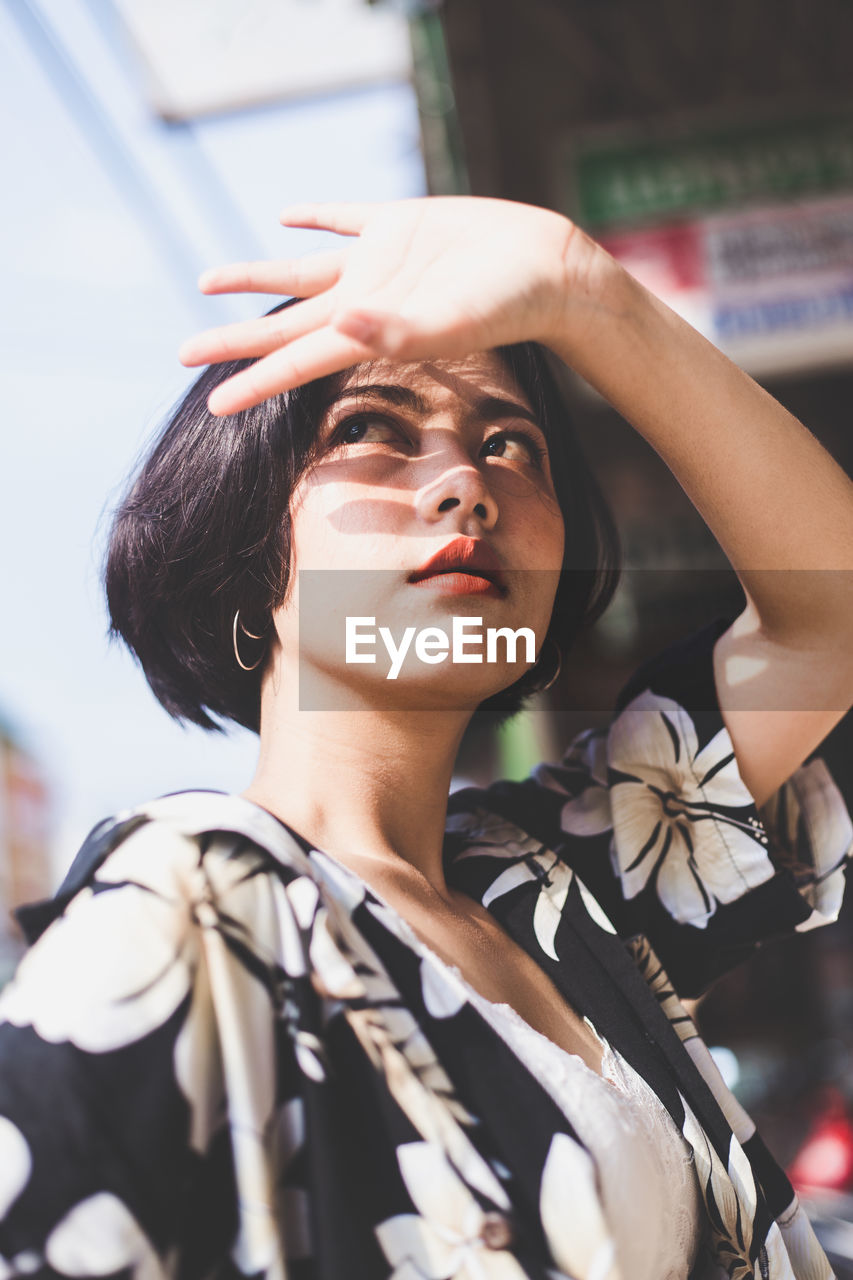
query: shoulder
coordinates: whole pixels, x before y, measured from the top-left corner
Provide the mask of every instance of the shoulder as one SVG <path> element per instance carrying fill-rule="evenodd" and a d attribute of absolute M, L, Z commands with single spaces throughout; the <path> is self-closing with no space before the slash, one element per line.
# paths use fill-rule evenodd
<path fill-rule="evenodd" d="M 606 729 L 590 729 L 575 737 L 560 760 L 538 763 L 528 776 L 520 780 L 500 779 L 484 787 L 467 787 L 453 793 L 449 798 L 446 828 L 446 858 L 451 865 L 466 851 L 470 857 L 472 844 L 483 851 L 502 849 L 502 856 L 524 856 L 544 850 L 559 850 L 571 857 L 576 837 L 609 833 L 612 826 L 610 809 Z"/>
<path fill-rule="evenodd" d="M 112 1239 L 117 1272 L 164 1276 L 155 1248 L 187 1248 L 186 1258 L 226 1256 L 238 1224 L 227 1205 L 257 1200 L 256 1186 L 242 1183 L 267 1157 L 265 1134 L 275 1131 L 274 1108 L 283 1097 L 291 1107 L 302 1086 L 298 1068 L 316 1082 L 323 1074 L 316 1002 L 308 968 L 310 937 L 319 892 L 305 875 L 307 858 L 284 827 L 239 797 L 199 792 L 168 796 L 113 815 L 97 825 L 82 846 L 56 898 L 28 908 L 30 946 L 0 996 L 0 1163 L 0 1239 L 32 1240 L 31 1258 L 43 1254 L 63 1274 L 97 1274 L 99 1241 Z M 209 1203 L 226 1209 L 203 1223 L 197 1212 L 199 1187 Z M 246 1258 L 258 1237 L 253 1206 L 250 1238 L 237 1237 Z M 13 1195 L 1 1203 L 11 1143 Z M 262 1260 L 245 1269 L 261 1273 Z"/>
<path fill-rule="evenodd" d="M 155 800 L 101 821 L 84 842 L 56 897 L 19 909 L 18 918 L 30 944 L 0 1000 L 0 1021 L 34 1028 L 44 1042 L 68 1041 L 94 1054 L 129 1044 L 186 1015 L 184 1004 L 201 976 L 204 992 L 210 987 L 214 967 L 219 991 L 243 990 L 250 974 L 272 1000 L 276 965 L 300 980 L 308 972 L 306 959 L 321 897 L 310 860 L 285 827 L 246 800 L 218 793 L 186 792 Z"/>
<path fill-rule="evenodd" d="M 61 917 L 85 888 L 94 893 L 110 887 L 134 885 L 178 906 L 209 895 L 202 882 L 209 881 L 213 869 L 240 866 L 240 874 L 278 871 L 297 876 L 313 873 L 309 857 L 291 833 L 269 813 L 239 795 L 199 790 L 180 792 L 154 799 L 102 819 L 86 836 L 54 897 L 22 906 L 14 913 L 29 944 L 33 944 L 54 921 Z"/>

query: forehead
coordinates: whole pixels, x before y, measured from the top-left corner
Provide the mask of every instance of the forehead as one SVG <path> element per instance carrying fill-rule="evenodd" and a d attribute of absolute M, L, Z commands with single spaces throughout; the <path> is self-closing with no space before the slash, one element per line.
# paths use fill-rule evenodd
<path fill-rule="evenodd" d="M 344 371 L 334 379 L 333 390 L 337 396 L 347 390 L 366 391 L 373 385 L 394 384 L 408 387 L 435 403 L 455 399 L 472 402 L 486 394 L 510 396 L 528 408 L 532 408 L 529 399 L 502 358 L 494 350 L 474 353 L 459 359 L 401 362 L 383 359 L 366 362 Z"/>

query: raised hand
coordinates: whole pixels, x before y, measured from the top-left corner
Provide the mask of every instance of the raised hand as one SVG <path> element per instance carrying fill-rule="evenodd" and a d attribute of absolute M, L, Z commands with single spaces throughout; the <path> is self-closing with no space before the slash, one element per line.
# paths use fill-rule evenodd
<path fill-rule="evenodd" d="M 198 284 L 203 293 L 258 292 L 298 296 L 302 301 L 274 315 L 205 331 L 182 345 L 179 358 L 188 366 L 250 358 L 257 362 L 215 388 L 208 405 L 218 416 L 250 407 L 277 393 L 377 356 L 401 360 L 462 357 L 470 352 L 526 340 L 547 341 L 562 323 L 575 283 L 578 241 L 594 247 L 568 219 L 550 210 L 508 201 L 465 197 L 434 197 L 372 204 L 332 203 L 292 207 L 280 215 L 283 225 L 330 230 L 353 239 L 339 249 L 288 260 L 230 265 L 204 273 Z"/>

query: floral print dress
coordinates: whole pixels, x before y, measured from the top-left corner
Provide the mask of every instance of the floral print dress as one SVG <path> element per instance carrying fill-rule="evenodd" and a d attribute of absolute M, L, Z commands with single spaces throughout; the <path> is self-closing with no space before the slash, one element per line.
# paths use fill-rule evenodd
<path fill-rule="evenodd" d="M 18 913 L 32 945 L 0 998 L 0 1280 L 13 1277 L 262 1277 L 279 1280 L 630 1280 L 617 1255 L 594 1160 L 566 1113 L 459 985 L 426 961 L 401 920 L 362 881 L 245 798 L 192 791 L 162 798 L 100 823 L 85 842 L 57 896 Z M 723 1081 L 676 993 L 694 995 L 768 938 L 836 918 L 853 841 L 841 769 L 826 750 L 807 761 L 758 814 L 739 774 L 713 691 L 712 644 L 727 624 L 722 619 L 640 671 L 623 694 L 609 729 L 581 734 L 558 764 L 542 764 L 529 779 L 451 795 L 445 852 L 447 882 L 481 902 L 653 1091 L 683 1136 L 699 1182 L 706 1242 L 692 1279 L 825 1280 L 833 1275 L 787 1180 Z"/>

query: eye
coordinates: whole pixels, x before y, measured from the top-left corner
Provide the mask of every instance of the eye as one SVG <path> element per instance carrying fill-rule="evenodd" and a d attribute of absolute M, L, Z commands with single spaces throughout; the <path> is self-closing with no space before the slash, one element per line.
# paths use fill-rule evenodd
<path fill-rule="evenodd" d="M 399 439 L 401 433 L 391 421 L 378 414 L 368 413 L 348 415 L 338 423 L 332 432 L 331 447 L 364 443 L 386 443 Z"/>
<path fill-rule="evenodd" d="M 497 432 L 489 436 L 483 446 L 482 452 L 486 456 L 506 458 L 507 461 L 529 463 L 541 469 L 543 460 L 547 452 L 533 436 L 521 430 Z"/>

